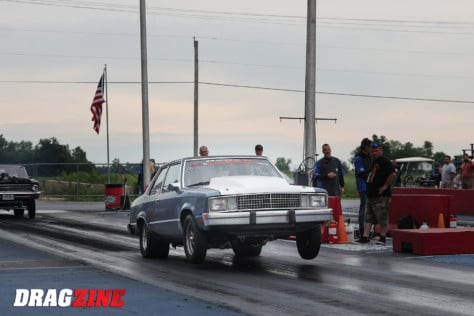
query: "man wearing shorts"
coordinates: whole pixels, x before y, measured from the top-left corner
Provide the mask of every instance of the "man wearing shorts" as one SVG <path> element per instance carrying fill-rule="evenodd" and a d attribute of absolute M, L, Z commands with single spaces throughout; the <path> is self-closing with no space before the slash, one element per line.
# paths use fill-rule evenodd
<path fill-rule="evenodd" d="M 369 234 L 371 225 L 380 224 L 381 229 L 380 234 L 380 242 L 385 243 L 386 239 L 386 234 L 388 227 L 388 214 L 391 196 L 391 185 L 396 177 L 396 172 L 390 160 L 383 156 L 383 151 L 380 145 L 373 143 L 372 146 L 372 151 L 373 159 L 367 181 L 367 200 L 365 217 L 364 234 L 359 240 L 361 243 L 365 243 L 369 242 Z"/>

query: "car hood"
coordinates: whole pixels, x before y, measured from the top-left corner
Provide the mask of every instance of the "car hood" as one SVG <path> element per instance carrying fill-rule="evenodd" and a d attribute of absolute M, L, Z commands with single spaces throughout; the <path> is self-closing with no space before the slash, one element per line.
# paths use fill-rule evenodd
<path fill-rule="evenodd" d="M 288 184 L 288 182 L 282 178 L 275 177 L 253 176 L 230 176 L 228 177 L 222 177 L 212 178 L 209 185 L 206 187 L 219 191 L 222 195 L 239 194 L 270 193 L 268 192 L 279 193 L 286 192 L 284 193 L 315 192 L 314 188 L 292 185 Z"/>

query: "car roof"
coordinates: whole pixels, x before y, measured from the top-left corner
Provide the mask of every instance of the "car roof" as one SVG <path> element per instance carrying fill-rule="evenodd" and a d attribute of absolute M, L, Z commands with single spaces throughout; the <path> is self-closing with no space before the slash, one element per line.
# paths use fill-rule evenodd
<path fill-rule="evenodd" d="M 407 157 L 405 158 L 401 158 L 395 159 L 397 163 L 412 162 L 433 162 L 434 160 L 429 158 L 421 157 Z"/>
<path fill-rule="evenodd" d="M 247 159 L 259 159 L 269 161 L 269 160 L 266 156 L 246 155 L 214 155 L 212 156 L 208 156 L 200 157 L 202 156 L 191 157 L 187 157 L 167 162 L 164 162 L 163 165 L 165 164 L 169 164 L 182 161 L 189 160 L 198 160 L 219 159 L 234 159 L 238 158 Z"/>

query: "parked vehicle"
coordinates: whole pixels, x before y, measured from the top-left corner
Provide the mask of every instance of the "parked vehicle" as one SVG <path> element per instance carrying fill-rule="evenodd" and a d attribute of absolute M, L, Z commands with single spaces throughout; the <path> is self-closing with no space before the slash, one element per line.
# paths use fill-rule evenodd
<path fill-rule="evenodd" d="M 13 209 L 15 216 L 22 217 L 24 214 L 25 209 L 27 209 L 29 218 L 32 219 L 36 216 L 36 205 L 35 200 L 39 198 L 40 194 L 39 181 L 30 178 L 24 166 L 18 165 L 0 165 L 0 208 L 7 210 L 7 211 Z"/>
<path fill-rule="evenodd" d="M 406 158 L 400 158 L 395 160 L 397 165 L 398 173 L 395 183 L 396 186 L 403 186 L 401 187 L 413 186 L 434 187 L 436 184 L 434 162 L 434 160 L 432 159 L 421 157 L 410 157 Z"/>
<path fill-rule="evenodd" d="M 332 210 L 328 208 L 328 199 L 326 191 L 318 188 L 290 185 L 279 171 L 266 157 L 256 156 L 212 156 L 204 157 L 185 158 L 162 165 L 143 194 L 132 203 L 129 227 L 131 233 L 139 235 L 140 250 L 143 257 L 168 258 L 169 246 L 183 246 L 187 259 L 193 263 L 203 263 L 208 248 L 232 248 L 236 256 L 259 256 L 263 245 L 270 241 L 280 238 L 287 238 L 292 235 L 296 236 L 296 244 L 300 256 L 305 259 L 313 259 L 318 255 L 321 241 L 321 232 L 320 225 L 332 218 Z"/>

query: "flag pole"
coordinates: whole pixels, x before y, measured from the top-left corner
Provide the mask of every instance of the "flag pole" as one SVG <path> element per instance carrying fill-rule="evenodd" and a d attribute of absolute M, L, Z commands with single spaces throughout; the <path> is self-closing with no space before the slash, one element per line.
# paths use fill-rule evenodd
<path fill-rule="evenodd" d="M 108 109 L 108 94 L 107 73 L 107 66 L 105 63 L 104 68 L 104 85 L 105 91 L 106 115 L 106 131 L 107 151 L 107 180 L 110 185 L 110 168 L 109 147 L 109 130 Z"/>

